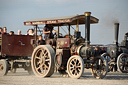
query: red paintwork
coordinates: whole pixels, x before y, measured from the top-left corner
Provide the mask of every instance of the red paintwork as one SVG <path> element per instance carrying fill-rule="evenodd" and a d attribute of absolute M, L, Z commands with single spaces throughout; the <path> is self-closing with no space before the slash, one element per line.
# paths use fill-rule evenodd
<path fill-rule="evenodd" d="M 29 35 L 2 35 L 2 42 L 1 51 L 1 55 L 12 56 L 31 56 L 33 51 L 33 46 L 31 44 L 31 39 L 34 39 L 34 37 Z"/>
<path fill-rule="evenodd" d="M 70 47 L 71 42 L 70 44 L 70 38 L 58 38 L 57 41 L 57 47 L 61 48 L 66 47 Z"/>

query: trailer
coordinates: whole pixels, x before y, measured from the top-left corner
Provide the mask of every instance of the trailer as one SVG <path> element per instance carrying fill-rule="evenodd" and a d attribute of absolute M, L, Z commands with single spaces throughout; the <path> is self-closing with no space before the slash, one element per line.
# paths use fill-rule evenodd
<path fill-rule="evenodd" d="M 32 42 L 34 38 L 33 36 L 27 35 L 15 35 L 1 34 L 0 37 L 0 76 L 3 76 L 7 74 L 9 70 L 10 71 L 14 73 L 15 73 L 17 68 L 23 68 L 29 72 L 30 74 L 32 73 L 31 66 L 31 55 L 33 51 L 34 47 L 34 44 L 33 46 Z"/>

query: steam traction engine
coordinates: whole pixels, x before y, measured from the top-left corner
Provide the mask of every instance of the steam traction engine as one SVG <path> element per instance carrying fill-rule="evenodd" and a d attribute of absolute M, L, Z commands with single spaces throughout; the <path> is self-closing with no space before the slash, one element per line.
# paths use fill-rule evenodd
<path fill-rule="evenodd" d="M 33 52 L 32 57 L 31 63 L 34 74 L 40 77 L 47 77 L 51 76 L 54 72 L 55 68 L 57 68 L 57 69 L 60 74 L 64 74 L 68 73 L 69 76 L 73 78 L 80 78 L 84 71 L 84 68 L 91 68 L 92 70 L 92 74 L 93 74 L 95 78 L 101 79 L 105 77 L 108 71 L 108 66 L 107 62 L 105 58 L 100 56 L 100 50 L 94 50 L 97 48 L 101 49 L 100 48 L 95 46 L 90 45 L 90 23 L 98 23 L 98 19 L 94 17 L 92 17 L 90 12 L 85 12 L 85 15 L 81 15 L 73 16 L 63 17 L 48 19 L 33 20 L 27 21 L 23 23 L 26 25 L 32 25 L 36 26 L 35 30 L 37 30 L 38 26 L 38 25 L 45 24 L 51 24 L 55 27 L 56 26 L 58 27 L 57 32 L 57 38 L 51 39 L 46 40 L 46 45 L 40 45 L 35 48 Z M 68 25 L 68 34 L 63 37 L 60 38 L 59 33 L 59 26 L 65 26 L 63 25 Z M 85 38 L 82 38 L 81 35 L 81 31 L 80 33 L 78 26 L 80 24 L 86 24 L 85 27 Z M 70 33 L 70 29 L 71 25 L 77 25 L 77 28 L 73 36 Z"/>
<path fill-rule="evenodd" d="M 102 56 L 103 56 L 107 59 L 109 66 L 109 71 L 119 71 L 123 73 L 128 73 L 128 33 L 125 34 L 124 39 L 119 46 L 118 39 L 119 25 L 119 23 L 115 23 L 115 39 L 114 44 L 111 45 L 107 47 L 107 52 L 102 54 Z"/>

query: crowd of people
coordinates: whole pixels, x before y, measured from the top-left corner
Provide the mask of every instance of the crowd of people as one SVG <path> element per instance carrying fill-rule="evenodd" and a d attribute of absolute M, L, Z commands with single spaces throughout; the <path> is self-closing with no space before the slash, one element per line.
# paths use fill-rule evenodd
<path fill-rule="evenodd" d="M 14 31 L 9 31 L 11 32 L 7 33 L 7 28 L 5 27 L 1 28 L 3 27 L 0 27 L 0 34 L 15 35 L 23 35 L 22 34 L 20 29 L 19 31 L 18 29 L 17 34 L 14 33 Z M 32 29 L 28 29 L 26 36 L 27 35 L 34 35 L 34 30 Z"/>
<path fill-rule="evenodd" d="M 45 44 L 45 41 L 46 39 L 48 39 L 48 38 L 54 38 L 54 36 L 52 32 L 56 32 L 56 30 L 54 30 L 52 25 L 49 25 L 47 24 L 45 25 L 45 27 L 43 28 L 43 33 L 44 33 L 44 39 L 43 39 L 42 35 L 40 35 L 38 36 L 38 43 L 39 45 L 44 45 Z M 15 34 L 15 32 L 14 31 L 10 31 L 9 33 L 7 33 L 7 28 L 6 27 L 3 27 L 4 28 L 0 27 L 0 34 L 7 34 L 7 35 L 22 35 L 22 33 L 21 30 L 19 30 L 17 31 L 17 34 Z M 31 35 L 34 36 L 34 29 L 28 29 L 27 34 L 24 35 Z M 44 40 L 45 39 L 45 40 Z"/>
<path fill-rule="evenodd" d="M 8 34 L 7 29 L 6 27 L 1 28 L 3 27 L 0 27 L 0 34 L 12 35 L 22 35 L 22 33 L 20 29 L 19 31 L 18 29 L 17 34 L 14 33 L 14 31 L 10 31 Z M 45 44 L 45 40 L 44 42 L 42 35 L 39 35 L 38 38 L 38 44 L 40 45 Z M 32 29 L 28 29 L 27 33 L 24 35 L 32 35 L 33 37 L 34 33 L 34 30 Z"/>

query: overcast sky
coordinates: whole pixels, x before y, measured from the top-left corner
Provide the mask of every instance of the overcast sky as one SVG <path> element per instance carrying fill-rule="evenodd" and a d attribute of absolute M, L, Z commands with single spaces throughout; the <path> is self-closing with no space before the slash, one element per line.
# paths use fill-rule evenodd
<path fill-rule="evenodd" d="M 124 35 L 127 31 L 128 33 L 128 0 L 0 0 L 0 27 L 4 27 L 5 25 L 8 29 L 8 32 L 12 30 L 14 30 L 16 34 L 18 29 L 22 30 L 22 34 L 26 34 L 27 29 L 31 28 L 31 26 L 24 26 L 23 22 L 32 19 L 44 18 L 55 17 L 68 16 L 80 14 L 84 14 L 84 12 L 89 11 L 93 14 L 91 15 L 99 19 L 99 22 L 100 23 L 91 25 L 91 43 L 94 44 L 94 43 L 99 44 L 108 44 L 113 42 L 114 40 L 114 23 L 119 22 L 120 24 L 119 42 L 123 41 Z M 84 36 L 84 26 L 81 26 L 80 30 L 82 31 L 82 36 Z"/>

